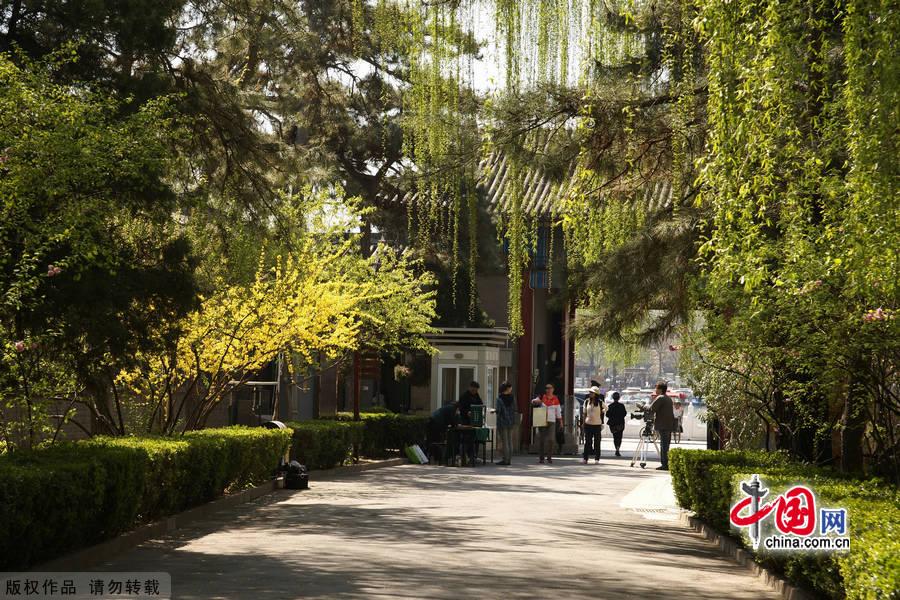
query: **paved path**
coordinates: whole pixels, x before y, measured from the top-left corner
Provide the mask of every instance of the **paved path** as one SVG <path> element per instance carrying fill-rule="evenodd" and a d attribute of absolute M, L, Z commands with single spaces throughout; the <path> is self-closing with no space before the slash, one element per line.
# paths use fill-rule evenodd
<path fill-rule="evenodd" d="M 557 458 L 552 465 L 537 465 L 533 457 L 519 456 L 512 467 L 490 466 L 468 469 L 404 465 L 326 481 L 313 480 L 312 489 L 302 492 L 281 491 L 248 504 L 225 510 L 172 536 L 140 546 L 96 570 L 158 570 L 171 572 L 176 598 L 240 598 L 266 600 L 305 597 L 334 598 L 536 598 L 545 599 L 618 598 L 764 599 L 778 596 L 761 582 L 723 558 L 710 545 L 677 521 L 667 473 L 628 468 L 629 458 L 604 458 L 599 465 L 582 465 L 576 457 Z"/>

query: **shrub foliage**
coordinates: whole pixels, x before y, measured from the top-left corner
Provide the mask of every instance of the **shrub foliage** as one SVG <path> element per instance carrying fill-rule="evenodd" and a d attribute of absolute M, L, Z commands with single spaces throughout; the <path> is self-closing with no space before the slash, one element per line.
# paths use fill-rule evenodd
<path fill-rule="evenodd" d="M 326 469 L 341 465 L 351 459 L 353 446 L 357 445 L 360 455 L 369 458 L 384 458 L 394 455 L 401 455 L 405 446 L 424 443 L 427 417 L 383 412 L 362 413 L 360 422 L 354 422 L 352 413 L 341 412 L 331 419 L 287 423 L 294 431 L 292 457 L 312 469 Z"/>
<path fill-rule="evenodd" d="M 360 451 L 363 456 L 375 458 L 383 458 L 394 454 L 401 455 L 405 447 L 414 444 L 422 444 L 426 436 L 426 430 L 427 416 L 397 414 L 393 413 L 373 413 L 361 413 L 361 420 L 364 426 L 363 435 Z M 336 418 L 341 421 L 349 421 L 353 418 L 351 413 L 339 413 Z"/>
<path fill-rule="evenodd" d="M 755 552 L 758 561 L 784 574 L 788 579 L 815 591 L 820 597 L 858 599 L 895 598 L 900 594 L 900 493 L 897 488 L 877 480 L 860 480 L 828 470 L 790 461 L 784 454 L 742 451 L 705 451 L 673 449 L 670 455 L 670 466 L 675 494 L 680 506 L 693 511 L 722 533 L 729 533 L 729 512 L 738 495 L 739 485 L 753 474 L 758 474 L 773 497 L 800 481 L 809 486 L 822 506 L 847 508 L 849 532 L 852 550 L 842 553 L 770 553 L 761 548 Z M 752 552 L 745 532 L 739 540 Z"/>
<path fill-rule="evenodd" d="M 270 477 L 290 442 L 291 431 L 240 427 L 195 431 L 178 438 L 146 437 L 104 437 L 0 456 L 0 570 L 25 568 L 75 549 L 107 539 L 133 527 L 211 500 L 225 493 L 263 482 Z"/>
<path fill-rule="evenodd" d="M 364 427 L 361 422 L 340 422 L 332 420 L 314 420 L 308 421 L 287 423 L 288 427 L 293 428 L 293 442 L 291 452 L 291 458 L 297 460 L 311 469 L 327 469 L 342 465 L 352 457 L 352 446 L 362 444 Z"/>

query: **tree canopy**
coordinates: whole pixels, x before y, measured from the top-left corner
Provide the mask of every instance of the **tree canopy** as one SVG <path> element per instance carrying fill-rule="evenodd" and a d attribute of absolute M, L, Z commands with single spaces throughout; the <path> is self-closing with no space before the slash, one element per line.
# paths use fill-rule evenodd
<path fill-rule="evenodd" d="M 895 56 L 900 14 L 892 0 L 824 0 L 484 1 L 346 0 L 335 2 L 176 0 L 147 7 L 118 2 L 83 5 L 55 0 L 0 0 L 0 37 L 5 82 L 0 135 L 6 219 L 3 224 L 6 380 L 16 382 L 32 337 L 50 336 L 75 366 L 59 367 L 97 390 L 116 391 L 110 376 L 163 349 L 183 363 L 212 321 L 232 321 L 277 288 L 286 302 L 271 314 L 318 309 L 288 301 L 301 281 L 324 289 L 320 300 L 338 311 L 311 348 L 390 348 L 419 343 L 435 299 L 411 300 L 435 282 L 410 255 L 426 260 L 450 295 L 439 294 L 442 312 L 463 301 L 467 323 L 478 323 L 477 270 L 505 253 L 511 335 L 522 333 L 520 298 L 541 227 L 564 237 L 567 301 L 584 310 L 575 332 L 624 344 L 651 344 L 676 332 L 684 338 L 685 359 L 722 419 L 742 429 L 747 407 L 779 445 L 810 459 L 829 461 L 831 433 L 841 434 L 844 469 L 859 469 L 864 462 L 897 476 L 900 408 L 897 393 L 898 216 L 897 169 L 900 63 Z M 308 206 L 295 199 L 339 188 L 361 201 L 345 240 L 310 244 Z M 329 283 L 307 265 L 341 263 L 358 290 L 329 300 Z M 408 302 L 381 302 L 365 290 L 378 281 Z M 486 181 L 501 181 L 506 200 L 486 207 Z M 535 194 L 555 199 L 539 211 L 522 200 Z M 61 304 L 63 289 L 97 311 Z M 241 372 L 259 363 L 245 355 L 228 370 Z M 211 366 L 180 378 L 202 378 L 212 390 Z M 288 332 L 260 356 L 300 338 Z M 96 293 L 113 276 L 115 293 Z M 502 251 L 494 251 L 491 228 L 499 234 Z M 145 360 L 143 376 L 160 370 Z M 395 249 L 377 247 L 376 234 Z"/>

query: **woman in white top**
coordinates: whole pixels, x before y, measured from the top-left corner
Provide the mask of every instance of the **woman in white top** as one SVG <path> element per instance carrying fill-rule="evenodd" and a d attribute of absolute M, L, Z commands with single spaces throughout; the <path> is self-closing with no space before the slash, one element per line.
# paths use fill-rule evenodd
<path fill-rule="evenodd" d="M 587 464 L 589 455 L 593 452 L 595 457 L 595 464 L 599 463 L 601 452 L 601 440 L 605 408 L 604 397 L 599 388 L 596 386 L 590 388 L 588 397 L 585 401 L 583 407 L 585 439 L 583 458 L 583 463 Z"/>
<path fill-rule="evenodd" d="M 673 407 L 673 412 L 676 422 L 674 433 L 674 443 L 680 443 L 681 437 L 683 430 L 683 422 L 684 406 L 680 400 L 675 400 Z"/>

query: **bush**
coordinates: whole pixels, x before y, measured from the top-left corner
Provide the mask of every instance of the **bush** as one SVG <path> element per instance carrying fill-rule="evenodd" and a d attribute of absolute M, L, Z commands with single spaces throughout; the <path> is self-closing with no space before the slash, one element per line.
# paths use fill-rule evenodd
<path fill-rule="evenodd" d="M 849 553 L 796 553 L 776 555 L 762 554 L 761 561 L 782 571 L 789 579 L 805 585 L 825 596 L 839 598 L 843 595 L 850 599 L 900 598 L 900 492 L 876 480 L 856 480 L 820 469 L 800 466 L 796 469 L 786 469 L 765 474 L 764 479 L 772 494 L 780 493 L 798 482 L 804 482 L 815 492 L 818 504 L 824 507 L 842 507 L 848 510 L 848 532 L 851 538 L 851 549 Z M 735 485 L 749 477 L 747 473 L 736 473 L 732 478 Z"/>
<path fill-rule="evenodd" d="M 740 482 L 748 480 L 752 473 L 758 473 L 773 497 L 801 481 L 815 492 L 818 503 L 825 507 L 847 507 L 851 550 L 845 553 L 766 553 L 762 547 L 755 553 L 758 561 L 782 573 L 791 580 L 816 592 L 822 597 L 858 599 L 900 598 L 900 494 L 896 488 L 875 480 L 857 480 L 845 475 L 807 465 L 790 462 L 784 454 L 759 452 L 703 451 L 673 449 L 669 456 L 673 485 L 680 505 L 693 511 L 722 533 L 730 534 L 729 509 L 737 499 Z M 745 532 L 740 533 L 740 542 L 752 552 Z"/>
<path fill-rule="evenodd" d="M 226 492 L 261 483 L 270 478 L 290 441 L 290 431 L 235 427 L 194 432 L 179 438 L 146 437 L 98 438 L 31 451 L 20 451 L 0 457 L 0 569 L 25 568 L 69 551 L 104 540 L 138 525 L 210 500 Z"/>
<path fill-rule="evenodd" d="M 426 437 L 427 416 L 408 415 L 389 413 L 373 413 L 360 413 L 361 421 L 364 425 L 363 435 L 360 452 L 364 456 L 374 458 L 383 458 L 391 455 L 402 454 L 404 448 L 413 444 L 423 444 Z M 336 418 L 341 422 L 352 421 L 353 417 L 352 413 L 338 413 Z"/>
<path fill-rule="evenodd" d="M 680 448 L 673 448 L 668 456 L 673 488 L 677 499 L 682 507 L 692 510 L 704 519 L 713 520 L 719 513 L 715 510 L 710 511 L 707 504 L 713 500 L 707 490 L 721 481 L 715 482 L 710 477 L 723 473 L 709 473 L 712 466 L 736 467 L 740 469 L 750 464 L 771 467 L 788 464 L 789 460 L 786 454 L 776 452 L 754 451 L 720 451 L 688 450 Z M 727 494 L 729 501 L 732 491 L 728 490 Z M 725 528 L 728 523 L 726 514 Z"/>
<path fill-rule="evenodd" d="M 353 444 L 362 444 L 364 433 L 364 425 L 360 422 L 347 422 L 332 420 L 312 420 L 314 421 L 290 422 L 285 425 L 293 429 L 293 442 L 291 452 L 291 458 L 297 460 L 311 469 L 326 469 L 341 465 L 351 457 Z"/>
<path fill-rule="evenodd" d="M 775 452 L 770 453 L 762 451 L 701 451 L 676 448 L 671 450 L 669 459 L 673 488 L 677 499 L 680 505 L 691 510 L 719 530 L 727 530 L 729 526 L 728 514 L 734 491 L 731 487 L 731 474 L 738 471 L 745 471 L 748 464 L 756 465 L 770 469 L 790 464 L 786 454 Z"/>

